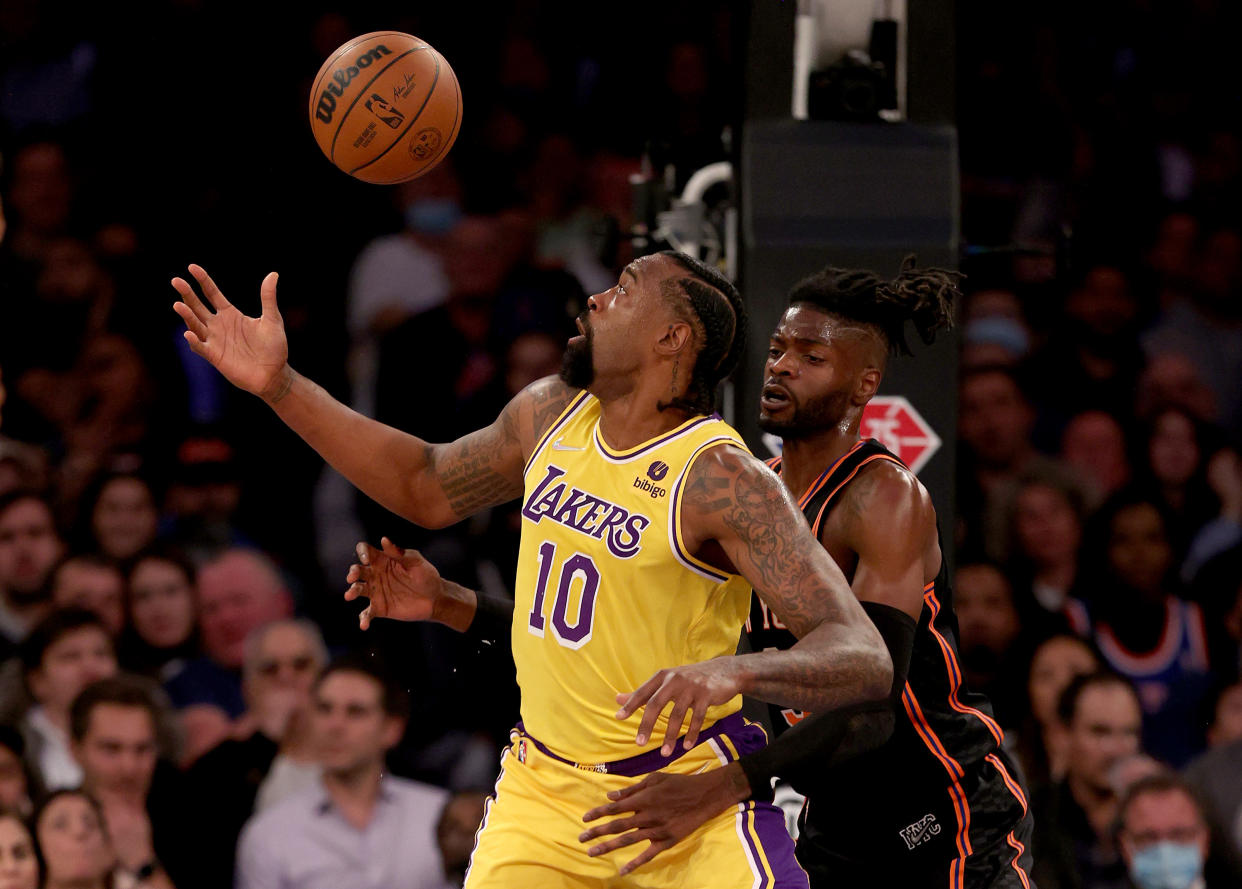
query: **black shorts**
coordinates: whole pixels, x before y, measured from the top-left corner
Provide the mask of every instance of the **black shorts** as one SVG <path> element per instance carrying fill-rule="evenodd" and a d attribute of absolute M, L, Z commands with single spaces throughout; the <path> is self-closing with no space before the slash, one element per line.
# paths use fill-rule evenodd
<path fill-rule="evenodd" d="M 881 886 L 930 887 L 937 889 L 1030 889 L 1032 818 L 1010 759 L 1002 750 L 964 768 L 965 775 L 946 786 L 943 770 L 939 775 L 911 764 L 909 769 L 887 767 L 881 775 L 870 769 L 866 790 L 828 787 L 812 792 L 802 814 L 796 855 L 809 875 L 812 889 L 846 889 Z"/>

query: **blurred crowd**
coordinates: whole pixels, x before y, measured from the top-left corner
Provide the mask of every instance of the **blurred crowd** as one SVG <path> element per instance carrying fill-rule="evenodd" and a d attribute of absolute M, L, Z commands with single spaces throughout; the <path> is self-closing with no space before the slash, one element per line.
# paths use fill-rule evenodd
<path fill-rule="evenodd" d="M 133 6 L 148 24 L 135 30 L 97 4 L 12 0 L 0 18 L 0 812 L 0 886 L 213 887 L 396 885 L 459 886 L 518 699 L 508 652 L 479 649 L 441 626 L 379 623 L 364 635 L 342 593 L 355 542 L 384 536 L 422 551 L 451 580 L 504 595 L 512 581 L 519 516 L 503 509 L 445 532 L 416 529 L 361 497 L 256 401 L 234 391 L 184 345 L 168 279 L 199 261 L 243 311 L 257 311 L 260 277 L 275 267 L 294 365 L 360 411 L 434 441 L 450 439 L 490 421 L 513 392 L 558 368 L 570 317 L 632 257 L 630 176 L 670 165 L 678 179 L 728 154 L 740 102 L 739 3 L 635 4 L 606 40 L 583 38 L 583 7 L 555 2 L 515 4 L 502 17 L 378 2 L 367 15 L 311 5 L 291 16 L 223 0 L 145 0 Z M 959 3 L 958 53 L 966 296 L 959 312 L 961 364 L 954 546 L 962 663 L 968 684 L 987 693 L 1023 765 L 1037 822 L 1036 881 L 1046 889 L 1129 887 L 1157 849 L 1196 847 L 1210 887 L 1230 884 L 1242 859 L 1242 216 L 1242 135 L 1224 47 L 1239 14 L 1223 1 L 1118 0 L 1093 6 Z M 414 183 L 383 190 L 351 181 L 318 154 L 304 119 L 310 77 L 340 42 L 382 27 L 427 37 L 453 62 L 466 96 L 465 126 L 448 162 Z"/>

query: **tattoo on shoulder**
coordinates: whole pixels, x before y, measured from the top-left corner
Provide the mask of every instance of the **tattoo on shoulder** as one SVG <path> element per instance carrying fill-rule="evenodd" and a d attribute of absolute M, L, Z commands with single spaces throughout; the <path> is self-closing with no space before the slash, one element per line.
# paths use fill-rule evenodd
<path fill-rule="evenodd" d="M 729 458 L 695 473 L 687 486 L 686 502 L 702 514 L 716 514 L 746 548 L 745 557 L 753 572 L 751 579 L 795 635 L 801 635 L 832 610 L 820 567 L 814 560 L 820 549 L 812 544 L 804 518 L 792 507 L 778 481 L 758 472 L 740 459 Z"/>
<path fill-rule="evenodd" d="M 530 388 L 532 411 L 532 443 L 537 440 L 564 410 L 580 390 L 572 388 L 557 378 L 552 377 L 539 381 Z"/>

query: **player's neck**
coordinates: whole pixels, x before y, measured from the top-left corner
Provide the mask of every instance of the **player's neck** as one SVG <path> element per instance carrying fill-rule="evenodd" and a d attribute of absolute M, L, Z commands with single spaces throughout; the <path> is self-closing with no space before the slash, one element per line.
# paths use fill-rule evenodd
<path fill-rule="evenodd" d="M 639 387 L 622 396 L 606 400 L 601 397 L 600 433 L 608 447 L 616 451 L 627 450 L 669 432 L 689 419 L 691 414 L 678 408 L 658 409 L 659 398 Z"/>
<path fill-rule="evenodd" d="M 823 472 L 848 452 L 859 441 L 859 423 L 857 418 L 850 422 L 829 428 L 810 435 L 783 439 L 782 449 L 781 474 L 786 486 L 795 497 L 800 497 Z"/>

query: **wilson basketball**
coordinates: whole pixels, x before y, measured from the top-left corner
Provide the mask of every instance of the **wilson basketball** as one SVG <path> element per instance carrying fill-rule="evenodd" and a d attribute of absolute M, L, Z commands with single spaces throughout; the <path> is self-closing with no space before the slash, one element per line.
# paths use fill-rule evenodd
<path fill-rule="evenodd" d="M 366 33 L 343 44 L 323 63 L 312 85 L 309 104 L 309 119 L 316 142 L 331 162 L 348 174 L 369 183 L 392 184 L 416 178 L 431 169 L 447 154 L 459 133 L 462 115 L 461 90 L 452 68 L 438 51 L 421 39 L 395 30 Z"/>

